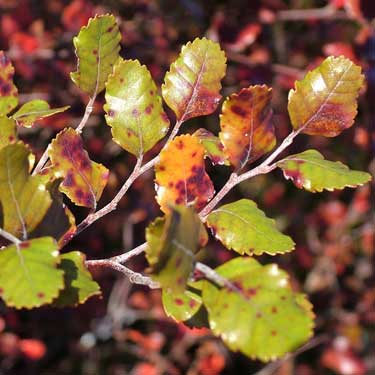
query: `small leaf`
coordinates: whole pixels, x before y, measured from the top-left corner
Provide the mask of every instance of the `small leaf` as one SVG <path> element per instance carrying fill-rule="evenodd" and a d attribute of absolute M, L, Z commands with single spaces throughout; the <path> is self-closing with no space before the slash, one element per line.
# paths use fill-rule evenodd
<path fill-rule="evenodd" d="M 172 292 L 166 289 L 163 289 L 162 294 L 162 300 L 164 309 L 167 315 L 168 316 L 179 322 L 188 320 L 194 316 L 198 311 L 202 304 L 201 297 L 194 293 L 188 290 L 178 293 Z"/>
<path fill-rule="evenodd" d="M 224 146 L 224 151 L 233 165 L 239 169 L 243 168 L 246 164 L 254 161 L 274 148 L 276 141 L 273 125 L 271 119 L 272 115 L 271 102 L 272 90 L 265 85 L 261 86 L 257 85 L 242 89 L 238 94 L 233 94 L 224 101 L 220 118 L 220 124 L 222 132 L 219 135 L 220 139 Z"/>
<path fill-rule="evenodd" d="M 41 176 L 29 176 L 29 156 L 30 152 L 26 146 L 20 143 L 7 145 L 0 150 L 0 201 L 2 208 L 4 229 L 19 238 L 26 239 L 28 233 L 34 230 L 42 220 L 50 206 L 52 201 L 43 179 Z"/>
<path fill-rule="evenodd" d="M 311 310 L 312 306 L 303 294 L 294 293 L 291 288 L 287 273 L 279 269 L 276 264 L 270 264 L 262 267 L 255 259 L 239 257 L 232 260 L 217 268 L 216 272 L 234 284 L 235 290 L 225 287 L 220 289 L 206 280 L 203 285 L 202 300 L 208 311 L 210 326 L 215 335 L 219 335 L 232 351 L 240 351 L 253 359 L 257 358 L 263 361 L 273 360 L 289 352 L 293 351 L 307 340 L 312 335 L 313 321 L 314 316 Z"/>
<path fill-rule="evenodd" d="M 200 128 L 192 135 L 198 138 L 200 142 L 203 146 L 205 150 L 205 157 L 208 157 L 211 161 L 214 166 L 218 164 L 223 165 L 229 165 L 229 162 L 223 150 L 224 147 L 219 138 L 210 132 L 203 128 Z"/>
<path fill-rule="evenodd" d="M 296 186 L 312 192 L 320 192 L 324 190 L 342 189 L 345 187 L 355 187 L 363 184 L 371 180 L 371 175 L 367 173 L 360 171 L 351 170 L 345 165 L 340 162 L 334 162 L 324 159 L 323 155 L 315 150 L 308 150 L 298 154 L 292 155 L 276 163 L 282 169 L 286 179 L 291 179 Z"/>
<path fill-rule="evenodd" d="M 109 75 L 112 71 L 113 66 L 119 58 L 120 43 L 121 35 L 117 24 L 114 15 L 100 15 L 90 19 L 87 25 L 80 30 L 78 36 L 74 37 L 73 42 L 75 47 L 78 60 L 78 66 L 76 72 L 71 73 L 71 78 L 76 85 L 93 98 L 105 88 L 105 83 Z"/>
<path fill-rule="evenodd" d="M 17 137 L 16 124 L 14 120 L 4 115 L 0 115 L 0 149 L 9 144 L 14 143 L 17 139 Z"/>
<path fill-rule="evenodd" d="M 308 73 L 303 80 L 295 82 L 295 90 L 290 90 L 289 97 L 288 109 L 293 128 L 306 134 L 333 137 L 338 135 L 344 130 L 352 125 L 357 112 L 357 98 L 364 79 L 361 73 L 361 68 L 343 56 L 337 57 L 331 57 L 324 60 L 322 64 L 312 71 Z"/>
<path fill-rule="evenodd" d="M 15 113 L 11 117 L 16 120 L 16 121 L 19 126 L 30 127 L 38 120 L 44 118 L 66 111 L 70 107 L 68 106 L 51 109 L 49 105 L 46 101 L 37 99 L 26 103 L 22 105 L 20 109 Z"/>
<path fill-rule="evenodd" d="M 169 126 L 169 120 L 162 107 L 162 103 L 161 99 L 157 94 L 157 88 L 147 68 L 137 61 L 131 60 L 121 60 L 115 65 L 113 73 L 109 77 L 106 87 L 106 103 L 103 107 L 107 114 L 106 117 L 107 124 L 112 127 L 112 134 L 115 141 L 122 147 L 129 152 L 138 157 L 142 155 L 152 148 L 167 133 Z"/>
<path fill-rule="evenodd" d="M 163 288 L 169 289 L 170 291 L 182 293 L 185 289 L 187 281 L 193 269 L 194 261 L 194 255 L 207 241 L 207 235 L 203 225 L 198 216 L 191 207 L 178 206 L 172 209 L 170 214 L 166 215 L 165 219 L 159 218 L 154 221 L 146 230 L 146 238 L 148 246 L 146 253 L 146 257 L 150 265 L 150 272 L 153 278 L 161 284 Z"/>
<path fill-rule="evenodd" d="M 210 114 L 214 112 L 221 98 L 220 92 L 221 88 L 221 79 L 224 77 L 226 69 L 226 58 L 224 53 L 220 48 L 219 44 L 205 38 L 200 39 L 196 38 L 192 43 L 190 42 L 183 46 L 180 54 L 178 58 L 171 66 L 165 77 L 165 82 L 162 87 L 162 95 L 167 104 L 174 112 L 178 121 L 185 121 L 194 117 Z"/>
<path fill-rule="evenodd" d="M 235 251 L 240 254 L 259 255 L 266 253 L 272 255 L 289 252 L 294 249 L 294 242 L 290 237 L 283 234 L 277 230 L 274 220 L 267 218 L 263 212 L 257 206 L 255 202 L 245 199 L 222 206 L 211 213 L 207 218 L 207 224 L 211 229 L 217 239 L 221 241 L 227 248 Z"/>
<path fill-rule="evenodd" d="M 0 296 L 6 303 L 9 306 L 17 308 L 31 308 L 40 306 L 49 303 L 58 296 L 59 292 L 63 287 L 63 272 L 56 268 L 59 261 L 57 246 L 54 240 L 48 237 L 45 237 L 23 242 L 17 245 L 12 245 L 0 250 Z"/>
<path fill-rule="evenodd" d="M 108 179 L 109 170 L 101 164 L 91 161 L 86 151 L 84 150 L 81 137 L 71 128 L 66 128 L 58 134 L 51 144 L 49 150 L 49 154 L 56 173 L 65 179 L 60 186 L 60 190 L 66 194 L 76 205 L 93 208 L 95 209 L 97 202 L 100 198 Z"/>
<path fill-rule="evenodd" d="M 100 288 L 98 284 L 94 281 L 93 281 L 90 273 L 86 268 L 84 263 L 85 261 L 85 255 L 78 251 L 73 251 L 60 256 L 61 261 L 58 268 L 64 271 L 64 280 L 65 286 L 58 297 L 53 303 L 53 305 L 58 307 L 75 306 L 82 304 L 90 297 L 96 295 L 101 295 Z"/>
<path fill-rule="evenodd" d="M 198 210 L 204 206 L 207 201 L 211 199 L 214 194 L 214 187 L 209 177 L 205 171 L 204 157 L 205 151 L 197 138 L 191 135 L 183 135 L 177 137 L 167 145 L 167 146 L 160 154 L 160 161 L 155 165 L 156 175 L 157 200 L 163 212 L 169 212 L 169 205 L 188 205 L 193 204 Z"/>
<path fill-rule="evenodd" d="M 3 51 L 0 51 L 0 115 L 5 115 L 12 111 L 16 107 L 18 103 L 18 91 L 16 87 L 13 83 L 14 69 L 10 61 L 4 53 Z"/>

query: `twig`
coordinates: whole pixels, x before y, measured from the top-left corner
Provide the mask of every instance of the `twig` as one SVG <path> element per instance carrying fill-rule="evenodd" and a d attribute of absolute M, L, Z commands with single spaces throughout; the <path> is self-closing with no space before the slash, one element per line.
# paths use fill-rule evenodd
<path fill-rule="evenodd" d="M 321 8 L 301 9 L 294 9 L 284 10 L 277 12 L 277 20 L 282 21 L 295 21 L 315 19 L 350 19 L 345 11 L 339 11 L 332 5 L 328 4 L 327 6 Z"/>
<path fill-rule="evenodd" d="M 128 261 L 130 259 L 138 255 L 143 253 L 146 249 L 147 248 L 147 244 L 146 242 L 127 252 L 111 258 L 110 259 L 115 262 L 120 263 L 124 263 Z"/>
<path fill-rule="evenodd" d="M 11 242 L 17 245 L 23 242 L 16 237 L 11 234 L 3 229 L 0 228 L 0 236 L 1 236 L 10 242 Z"/>

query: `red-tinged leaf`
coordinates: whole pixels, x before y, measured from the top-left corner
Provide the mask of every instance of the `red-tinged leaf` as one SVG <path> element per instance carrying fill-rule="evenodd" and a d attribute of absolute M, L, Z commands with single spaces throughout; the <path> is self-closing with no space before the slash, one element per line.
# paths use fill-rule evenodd
<path fill-rule="evenodd" d="M 14 69 L 10 61 L 4 53 L 3 51 L 0 51 L 0 114 L 7 114 L 11 111 L 17 106 L 18 102 L 18 91 L 16 87 L 13 83 Z"/>
<path fill-rule="evenodd" d="M 14 120 L 4 115 L 0 115 L 0 149 L 9 144 L 16 142 L 17 140 L 16 124 Z"/>
<path fill-rule="evenodd" d="M 288 110 L 292 124 L 294 129 L 309 135 L 319 135 L 328 137 L 332 137 L 336 136 L 346 129 L 352 126 L 355 117 L 357 113 L 357 98 L 364 79 L 361 73 L 361 68 L 342 55 L 341 57 L 329 57 L 323 61 L 320 66 L 308 73 L 303 80 L 295 82 L 295 90 L 290 90 L 289 97 Z"/>
<path fill-rule="evenodd" d="M 254 43 L 254 42 L 257 38 L 261 32 L 262 30 L 261 26 L 257 23 L 249 23 L 241 30 L 236 39 L 234 43 L 229 45 L 228 47 L 232 50 L 237 52 L 241 52 L 242 51 L 249 46 Z"/>
<path fill-rule="evenodd" d="M 275 146 L 276 142 L 273 125 L 271 121 L 272 111 L 270 104 L 271 100 L 271 90 L 265 85 L 259 86 L 257 85 L 242 89 L 238 94 L 233 94 L 225 100 L 220 118 L 221 132 L 219 136 L 224 146 L 224 151 L 233 165 L 240 169 L 248 163 L 252 162 L 271 150 Z"/>
<path fill-rule="evenodd" d="M 55 174 L 65 178 L 60 186 L 60 190 L 66 194 L 76 205 L 93 208 L 95 209 L 98 201 L 108 180 L 108 169 L 102 165 L 91 161 L 87 153 L 84 149 L 81 137 L 71 128 L 67 128 L 59 133 L 56 138 L 52 141 L 49 151 L 49 155 L 55 170 Z"/>
<path fill-rule="evenodd" d="M 191 135 L 183 135 L 175 138 L 160 154 L 160 160 L 155 167 L 156 172 L 157 200 L 163 212 L 169 212 L 169 205 L 189 205 L 193 204 L 198 210 L 204 206 L 207 201 L 211 199 L 214 194 L 214 187 L 209 177 L 205 171 L 204 158 L 205 150 L 197 138 Z"/>
<path fill-rule="evenodd" d="M 45 354 L 47 350 L 45 345 L 42 341 L 35 339 L 21 339 L 19 343 L 19 347 L 22 353 L 28 358 L 32 360 L 38 360 L 42 358 Z"/>
<path fill-rule="evenodd" d="M 162 87 L 162 94 L 164 99 L 168 105 L 174 112 L 178 120 L 185 121 L 194 117 L 210 114 L 215 111 L 220 100 L 221 80 L 224 77 L 226 69 L 226 58 L 224 53 L 220 48 L 219 44 L 205 38 L 200 39 L 198 38 L 191 42 L 187 43 L 182 49 L 178 59 L 171 65 L 170 70 L 165 77 L 165 82 Z"/>

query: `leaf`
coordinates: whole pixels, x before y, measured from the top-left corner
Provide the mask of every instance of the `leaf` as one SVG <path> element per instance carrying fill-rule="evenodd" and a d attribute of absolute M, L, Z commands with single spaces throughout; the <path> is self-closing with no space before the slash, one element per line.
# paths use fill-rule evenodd
<path fill-rule="evenodd" d="M 44 118 L 51 116 L 55 114 L 63 112 L 70 108 L 69 106 L 59 107 L 61 108 L 55 108 L 51 109 L 49 105 L 46 101 L 37 99 L 26 103 L 22 105 L 20 109 L 15 113 L 11 117 L 16 120 L 16 121 L 19 126 L 30 127 L 38 120 Z"/>
<path fill-rule="evenodd" d="M 63 287 L 63 272 L 56 268 L 59 261 L 57 245 L 53 239 L 49 237 L 43 237 L 23 242 L 17 245 L 12 245 L 0 250 L 0 296 L 5 301 L 8 306 L 18 308 L 31 308 L 40 306 L 49 303 L 58 296 L 59 292 Z"/>
<path fill-rule="evenodd" d="M 312 192 L 320 192 L 324 190 L 342 189 L 345 187 L 355 187 L 363 184 L 371 180 L 371 175 L 364 172 L 351 170 L 345 165 L 340 162 L 334 162 L 324 159 L 323 155 L 315 150 L 308 150 L 298 154 L 292 155 L 278 162 L 276 165 L 282 169 L 286 179 L 291 179 L 296 186 Z"/>
<path fill-rule="evenodd" d="M 66 128 L 60 132 L 52 142 L 49 149 L 49 155 L 55 170 L 55 174 L 65 178 L 60 186 L 60 190 L 66 194 L 76 205 L 95 209 L 97 202 L 100 198 L 108 179 L 109 171 L 101 164 L 96 163 L 90 160 L 87 152 L 84 150 L 81 137 L 71 128 Z"/>
<path fill-rule="evenodd" d="M 278 231 L 275 225 L 275 221 L 266 217 L 264 213 L 258 208 L 255 202 L 245 199 L 240 200 L 220 207 L 207 216 L 207 224 L 217 239 L 221 241 L 227 248 L 235 251 L 240 254 L 259 255 L 265 253 L 272 255 L 289 252 L 294 249 L 294 243 L 292 239 Z"/>
<path fill-rule="evenodd" d="M 246 164 L 254 161 L 274 148 L 276 141 L 273 125 L 271 119 L 272 115 L 271 102 L 272 90 L 265 85 L 261 86 L 257 85 L 242 89 L 238 94 L 233 94 L 227 98 L 223 104 L 222 111 L 220 118 L 221 133 L 219 135 L 220 139 L 224 146 L 224 152 L 228 157 L 233 166 L 242 169 Z"/>
<path fill-rule="evenodd" d="M 161 99 L 157 94 L 157 88 L 147 68 L 135 60 L 121 60 L 115 66 L 113 73 L 109 77 L 106 87 L 106 92 L 105 96 L 106 102 L 104 109 L 107 113 L 106 118 L 107 124 L 112 127 L 112 134 L 115 141 L 122 147 L 129 152 L 139 157 L 152 148 L 167 133 L 169 126 L 169 120 L 162 107 L 162 103 Z"/>
<path fill-rule="evenodd" d="M 154 280 L 160 282 L 161 286 L 173 292 L 178 292 L 182 293 L 185 289 L 187 281 L 193 269 L 194 261 L 194 255 L 207 241 L 207 234 L 202 223 L 192 207 L 176 206 L 171 211 L 165 218 L 157 218 L 146 230 L 146 238 L 148 246 L 146 250 L 146 258 L 150 265 L 150 272 Z"/>
<path fill-rule="evenodd" d="M 229 162 L 223 150 L 223 145 L 218 137 L 213 134 L 205 129 L 204 128 L 200 128 L 192 135 L 198 138 L 205 150 L 205 157 L 208 157 L 211 161 L 214 166 L 218 164 L 223 165 L 229 165 Z"/>
<path fill-rule="evenodd" d="M 49 208 L 52 201 L 41 176 L 29 176 L 29 156 L 30 152 L 26 146 L 20 143 L 7 145 L 0 150 L 0 201 L 2 208 L 4 229 L 19 238 L 26 239 L 28 233 L 32 232 L 41 221 Z"/>
<path fill-rule="evenodd" d="M 16 125 L 14 120 L 4 115 L 0 115 L 0 149 L 9 144 L 13 143 L 17 140 L 17 136 Z"/>
<path fill-rule="evenodd" d="M 16 87 L 13 83 L 14 69 L 10 61 L 4 53 L 4 51 L 0 51 L 0 115 L 5 115 L 12 111 L 16 107 L 18 103 L 18 91 Z"/>
<path fill-rule="evenodd" d="M 202 304 L 201 297 L 194 293 L 188 290 L 179 293 L 175 293 L 170 291 L 166 289 L 163 289 L 162 294 L 162 300 L 164 309 L 168 317 L 170 317 L 179 322 L 188 320 L 194 316 L 198 311 Z"/>
<path fill-rule="evenodd" d="M 59 307 L 76 306 L 85 302 L 89 298 L 95 295 L 101 295 L 100 288 L 98 284 L 93 280 L 90 273 L 85 266 L 85 255 L 78 251 L 73 251 L 60 256 L 61 261 L 58 268 L 64 271 L 64 280 L 65 286 L 58 297 L 53 303 L 53 305 Z"/>
<path fill-rule="evenodd" d="M 177 137 L 167 145 L 165 149 L 160 154 L 160 161 L 155 165 L 156 175 L 156 180 L 157 200 L 163 212 L 169 212 L 169 205 L 188 205 L 193 204 L 198 210 L 204 206 L 206 202 L 212 198 L 214 194 L 214 187 L 209 177 L 205 171 L 204 157 L 205 151 L 197 138 L 191 135 L 183 135 Z"/>
<path fill-rule="evenodd" d="M 253 259 L 240 257 L 229 261 L 216 269 L 216 272 L 231 282 L 236 289 L 225 288 L 220 289 L 206 280 L 203 285 L 202 300 L 208 311 L 210 326 L 215 335 L 219 335 L 232 351 L 240 351 L 253 359 L 257 358 L 263 361 L 273 360 L 289 352 L 293 351 L 311 337 L 312 333 L 314 315 L 311 310 L 312 306 L 303 294 L 294 293 L 291 288 L 287 273 L 279 269 L 275 263 L 263 266 Z"/>
<path fill-rule="evenodd" d="M 334 137 L 353 124 L 357 111 L 357 98 L 364 79 L 361 73 L 361 68 L 343 56 L 339 57 L 331 57 L 324 60 L 322 64 L 312 71 L 308 73 L 303 80 L 295 82 L 295 90 L 290 90 L 288 108 L 289 114 L 294 129 L 310 135 L 319 135 L 329 137 Z"/>
<path fill-rule="evenodd" d="M 224 53 L 220 48 L 219 44 L 205 38 L 197 39 L 184 45 L 178 58 L 171 66 L 165 77 L 165 82 L 162 86 L 162 94 L 164 99 L 167 104 L 174 112 L 178 120 L 182 122 L 194 117 L 210 114 L 214 112 L 221 98 L 220 92 L 221 88 L 221 79 L 224 77 L 226 69 L 226 58 Z"/>
<path fill-rule="evenodd" d="M 119 58 L 120 43 L 121 35 L 117 24 L 114 15 L 100 15 L 90 19 L 87 25 L 80 30 L 78 36 L 74 37 L 73 42 L 75 47 L 78 60 L 77 72 L 71 72 L 71 79 L 78 87 L 93 98 L 105 88 L 105 83 L 109 75 L 112 71 L 113 66 Z"/>

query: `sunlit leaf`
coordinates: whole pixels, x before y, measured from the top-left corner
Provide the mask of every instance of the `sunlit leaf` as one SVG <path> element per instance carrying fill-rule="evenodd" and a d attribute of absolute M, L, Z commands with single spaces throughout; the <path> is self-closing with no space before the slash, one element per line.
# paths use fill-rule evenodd
<path fill-rule="evenodd" d="M 166 289 L 163 289 L 162 296 L 162 300 L 164 309 L 167 315 L 177 321 L 185 321 L 189 319 L 195 315 L 201 306 L 202 302 L 201 297 L 194 293 L 188 290 L 183 291 L 178 293 L 172 292 Z"/>
<path fill-rule="evenodd" d="M 29 176 L 29 156 L 30 152 L 26 146 L 20 142 L 3 147 L 0 151 L 0 199 L 3 215 L 3 225 L 5 230 L 22 239 L 26 239 L 28 234 L 40 223 L 50 206 L 52 201 L 41 176 Z"/>
<path fill-rule="evenodd" d="M 18 308 L 31 308 L 40 306 L 49 303 L 58 296 L 59 292 L 63 287 L 63 271 L 56 268 L 59 261 L 57 245 L 53 239 L 48 237 L 44 237 L 23 242 L 17 245 L 11 245 L 4 249 L 0 250 L 0 297 L 10 306 Z"/>
<path fill-rule="evenodd" d="M 16 125 L 14 120 L 4 115 L 0 115 L 0 149 L 9 144 L 13 143 L 17 140 L 17 136 Z"/>
<path fill-rule="evenodd" d="M 168 206 L 173 204 L 184 205 L 194 204 L 197 209 L 202 208 L 207 201 L 212 198 L 214 191 L 213 185 L 205 170 L 204 158 L 205 150 L 197 138 L 191 135 L 183 135 L 175 138 L 160 154 L 160 160 L 155 167 L 156 172 L 157 200 L 161 207 L 162 211 L 168 212 L 169 208 Z"/>
<path fill-rule="evenodd" d="M 217 239 L 221 241 L 228 249 L 232 249 L 240 254 L 259 255 L 266 253 L 271 255 L 288 252 L 294 249 L 294 243 L 292 239 L 278 231 L 275 225 L 275 221 L 267 217 L 257 206 L 255 202 L 245 199 L 240 200 L 220 207 L 212 212 L 207 218 L 207 223 Z"/>
<path fill-rule="evenodd" d="M 197 137 L 203 146 L 205 150 L 205 157 L 208 157 L 211 161 L 214 166 L 218 164 L 223 165 L 229 165 L 229 162 L 223 150 L 223 145 L 218 137 L 213 134 L 204 128 L 199 128 L 193 135 Z"/>
<path fill-rule="evenodd" d="M 18 103 L 18 91 L 16 87 L 13 83 L 14 69 L 10 61 L 4 53 L 3 51 L 0 51 L 0 115 L 4 114 L 6 115 L 16 107 Z"/>
<path fill-rule="evenodd" d="M 345 165 L 340 162 L 334 162 L 327 160 L 316 150 L 308 150 L 299 154 L 291 155 L 276 164 L 283 170 L 285 178 L 291 179 L 296 186 L 312 192 L 320 192 L 324 190 L 342 189 L 345 187 L 355 187 L 363 184 L 371 180 L 371 175 L 367 173 L 360 171 L 351 170 Z"/>
<path fill-rule="evenodd" d="M 224 151 L 230 161 L 235 167 L 242 168 L 248 163 L 252 162 L 271 150 L 275 146 L 276 142 L 273 125 L 271 119 L 272 115 L 271 102 L 271 89 L 264 85 L 261 86 L 257 85 L 242 89 L 238 94 L 233 94 L 224 101 L 220 118 L 221 133 L 219 135 L 220 139 L 224 146 Z"/>
<path fill-rule="evenodd" d="M 112 127 L 112 133 L 114 140 L 126 150 L 137 156 L 142 155 L 153 147 L 167 133 L 169 126 L 169 120 L 162 107 L 161 99 L 157 93 L 157 88 L 147 68 L 137 61 L 131 60 L 121 60 L 114 68 L 113 74 L 110 75 L 106 86 L 106 103 L 104 107 L 107 114 L 106 119 L 108 125 Z"/>
<path fill-rule="evenodd" d="M 219 44 L 205 38 L 200 39 L 198 38 L 191 42 L 187 43 L 182 49 L 178 59 L 171 65 L 170 70 L 165 77 L 165 82 L 162 87 L 162 94 L 164 99 L 168 105 L 174 112 L 178 120 L 185 121 L 194 117 L 210 114 L 215 111 L 220 100 L 221 80 L 224 77 L 226 69 L 226 58 L 224 53 L 220 48 Z"/>
<path fill-rule="evenodd" d="M 73 40 L 78 60 L 78 66 L 76 72 L 71 73 L 71 78 L 76 85 L 85 92 L 92 97 L 101 92 L 105 87 L 105 82 L 107 81 L 108 75 L 112 72 L 113 66 L 119 58 L 120 43 L 121 35 L 117 24 L 114 15 L 101 15 L 89 20 L 88 24 L 80 30 L 79 34 Z"/>
<path fill-rule="evenodd" d="M 293 128 L 307 134 L 314 135 L 320 135 L 328 137 L 334 137 L 353 124 L 357 111 L 357 99 L 359 91 L 363 83 L 364 78 L 361 72 L 361 68 L 343 56 L 339 57 L 331 57 L 324 60 L 322 64 L 312 71 L 307 74 L 303 80 L 295 82 L 295 90 L 290 90 L 289 97 L 288 109 Z"/>
<path fill-rule="evenodd" d="M 146 253 L 146 257 L 150 265 L 150 272 L 153 278 L 161 284 L 163 288 L 169 289 L 172 292 L 178 292 L 182 293 L 185 289 L 188 278 L 193 269 L 194 261 L 194 255 L 207 241 L 207 235 L 203 225 L 193 208 L 189 207 L 180 206 L 172 209 L 170 213 L 164 218 L 158 218 L 146 229 L 146 238 L 148 246 Z"/>
<path fill-rule="evenodd" d="M 49 149 L 49 154 L 56 173 L 65 179 L 60 186 L 60 190 L 66 194 L 76 205 L 95 208 L 98 201 L 108 180 L 108 169 L 102 165 L 91 161 L 87 153 L 84 149 L 81 137 L 71 128 L 66 128 L 58 134 L 56 138 L 53 140 Z"/>
<path fill-rule="evenodd" d="M 240 351 L 251 358 L 255 358 L 265 361 L 272 360 L 294 350 L 306 341 L 312 335 L 313 319 L 312 306 L 303 294 L 293 292 L 288 279 L 288 275 L 274 264 L 263 266 L 253 259 L 240 257 L 232 260 L 217 268 L 216 271 L 232 283 L 233 289 L 226 287 L 220 289 L 208 281 L 204 282 L 203 287 L 202 300 L 208 311 L 210 326 L 215 335 L 219 335 L 232 351 Z"/>
<path fill-rule="evenodd" d="M 18 111 L 12 115 L 12 118 L 16 120 L 16 121 L 19 126 L 30 127 L 38 120 L 44 118 L 66 111 L 70 106 L 59 107 L 61 108 L 55 108 L 51 109 L 48 103 L 43 100 L 37 99 L 26 103 L 22 105 Z"/>
<path fill-rule="evenodd" d="M 99 285 L 93 280 L 90 273 L 86 268 L 84 263 L 85 261 L 85 255 L 76 250 L 72 252 L 66 253 L 60 256 L 61 261 L 58 268 L 64 271 L 64 280 L 65 286 L 53 304 L 58 307 L 75 306 L 83 303 L 92 296 L 101 294 Z"/>

